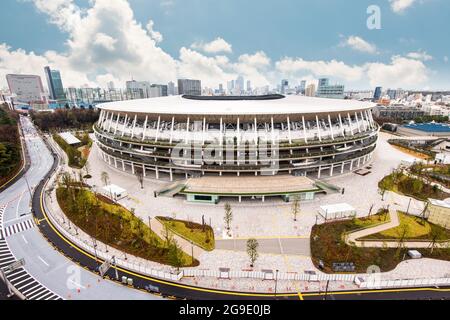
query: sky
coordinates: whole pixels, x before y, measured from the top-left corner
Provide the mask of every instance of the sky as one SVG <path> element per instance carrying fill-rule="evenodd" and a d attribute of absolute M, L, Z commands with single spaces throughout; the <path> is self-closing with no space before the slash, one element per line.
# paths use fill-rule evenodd
<path fill-rule="evenodd" d="M 2 0 L 0 6 L 3 13 L 0 23 L 0 88 L 6 86 L 5 75 L 11 73 L 39 74 L 44 79 L 43 67 L 47 65 L 61 71 L 65 86 L 105 86 L 111 80 L 118 87 L 123 87 L 126 81 L 132 79 L 162 84 L 181 78 L 193 78 L 202 80 L 203 85 L 215 88 L 240 75 L 252 81 L 254 87 L 269 85 L 274 88 L 282 79 L 288 79 L 293 86 L 301 81 L 327 77 L 334 83 L 345 84 L 347 89 L 371 89 L 375 87 L 413 89 L 450 89 L 450 42 L 447 34 L 450 29 L 450 0 L 441 0 L 208 0 Z"/>

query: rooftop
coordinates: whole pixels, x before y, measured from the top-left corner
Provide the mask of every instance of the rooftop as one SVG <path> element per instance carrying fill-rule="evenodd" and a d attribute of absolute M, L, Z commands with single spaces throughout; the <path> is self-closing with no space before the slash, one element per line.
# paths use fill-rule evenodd
<path fill-rule="evenodd" d="M 320 187 L 315 186 L 314 181 L 306 177 L 298 177 L 287 175 L 282 176 L 241 177 L 237 180 L 236 177 L 219 177 L 207 176 L 188 180 L 184 189 L 181 193 L 202 194 L 227 195 L 279 195 L 309 191 L 320 191 Z"/>
<path fill-rule="evenodd" d="M 423 123 L 419 124 L 409 124 L 404 126 L 405 128 L 412 129 L 425 132 L 449 132 L 450 134 L 450 125 L 441 123 Z"/>
<path fill-rule="evenodd" d="M 59 135 L 64 141 L 70 145 L 74 145 L 79 144 L 82 142 L 72 134 L 69 132 L 63 132 L 65 133 L 60 133 Z"/>
<path fill-rule="evenodd" d="M 351 112 L 369 109 L 373 107 L 374 103 L 352 100 L 332 99 L 298 96 L 294 95 L 285 97 L 281 95 L 268 95 L 270 96 L 248 97 L 212 97 L 174 96 L 134 100 L 107 103 L 96 105 L 100 109 L 118 112 L 170 115 L 255 115 L 289 114 L 331 113 L 347 111 Z"/>

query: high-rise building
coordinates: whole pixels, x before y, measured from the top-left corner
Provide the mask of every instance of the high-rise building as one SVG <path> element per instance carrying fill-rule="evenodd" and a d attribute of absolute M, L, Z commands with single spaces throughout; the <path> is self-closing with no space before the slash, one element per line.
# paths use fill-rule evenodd
<path fill-rule="evenodd" d="M 180 95 L 187 95 L 200 96 L 202 93 L 201 81 L 200 80 L 182 79 L 178 79 L 178 90 Z"/>
<path fill-rule="evenodd" d="M 34 101 L 42 101 L 44 97 L 44 91 L 41 79 L 38 75 L 33 75 L 7 74 L 6 78 L 11 94 L 15 95 L 15 101 L 22 102 L 27 104 Z"/>
<path fill-rule="evenodd" d="M 171 96 L 176 95 L 175 88 L 175 83 L 171 81 L 171 82 L 168 83 L 168 95 Z"/>
<path fill-rule="evenodd" d="M 382 95 L 382 87 L 376 87 L 373 98 L 373 101 L 379 101 L 381 99 Z"/>
<path fill-rule="evenodd" d="M 150 87 L 151 93 L 149 97 L 159 97 L 168 96 L 168 86 L 166 85 L 156 84 L 152 84 Z M 154 89 L 155 87 L 156 89 L 156 90 Z"/>
<path fill-rule="evenodd" d="M 286 93 L 286 89 L 290 88 L 289 87 L 289 81 L 285 79 L 284 78 L 281 82 L 281 85 L 280 90 L 281 94 L 285 94 Z"/>
<path fill-rule="evenodd" d="M 236 88 L 238 92 L 241 93 L 245 90 L 244 84 L 244 80 L 243 76 L 238 76 L 238 77 L 235 82 L 235 90 Z"/>
<path fill-rule="evenodd" d="M 247 92 L 252 92 L 252 89 L 251 82 L 249 79 L 247 82 L 247 86 L 246 90 L 247 88 Z"/>
<path fill-rule="evenodd" d="M 44 69 L 47 80 L 50 98 L 52 100 L 61 101 L 65 101 L 66 97 L 63 86 L 60 72 L 57 70 L 53 70 L 48 66 L 47 65 Z"/>
<path fill-rule="evenodd" d="M 224 94 L 224 91 L 223 84 L 219 84 L 218 94 L 219 93 L 220 94 Z"/>
<path fill-rule="evenodd" d="M 309 97 L 314 97 L 316 92 L 316 88 L 314 84 L 310 84 L 306 89 L 305 91 L 305 95 Z"/>
<path fill-rule="evenodd" d="M 316 94 L 316 97 L 325 98 L 339 99 L 343 99 L 344 98 L 344 94 L 345 86 L 336 84 L 337 85 L 330 85 L 329 83 L 329 79 L 325 78 L 321 78 L 318 82 L 318 86 Z"/>
<path fill-rule="evenodd" d="M 306 80 L 302 80 L 299 87 L 299 93 L 303 95 L 305 95 L 306 87 Z"/>
<path fill-rule="evenodd" d="M 111 82 L 108 82 L 107 86 L 109 91 L 114 91 L 115 89 L 115 85 L 113 81 L 109 81 Z"/>

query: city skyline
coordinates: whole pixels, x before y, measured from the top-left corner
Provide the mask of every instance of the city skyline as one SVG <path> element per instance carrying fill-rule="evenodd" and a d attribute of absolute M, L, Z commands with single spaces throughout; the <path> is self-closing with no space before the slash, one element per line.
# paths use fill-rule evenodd
<path fill-rule="evenodd" d="M 308 4 L 308 10 L 297 10 L 292 13 L 288 8 L 306 8 L 303 4 L 287 0 L 277 5 L 284 9 L 269 18 L 270 32 L 264 22 L 254 18 L 244 24 L 241 19 L 234 25 L 228 12 L 236 13 L 236 3 L 218 4 L 221 14 L 214 28 L 206 28 L 211 18 L 206 13 L 210 4 L 195 0 L 188 8 L 178 1 L 153 1 L 147 2 L 119 0 L 112 3 L 102 0 L 90 2 L 69 0 L 56 2 L 7 0 L 6 10 L 26 18 L 26 24 L 34 24 L 35 28 L 26 28 L 26 40 L 22 30 L 0 29 L 0 87 L 6 87 L 4 75 L 11 73 L 37 74 L 44 78 L 42 68 L 47 65 L 61 71 L 66 87 L 87 85 L 106 87 L 111 81 L 120 86 L 131 78 L 154 83 L 166 83 L 181 78 L 201 79 L 204 86 L 214 87 L 241 76 L 252 81 L 252 87 L 275 86 L 283 79 L 288 79 L 294 87 L 303 79 L 309 80 L 327 77 L 334 83 L 341 83 L 350 89 L 371 89 L 375 87 L 415 89 L 445 89 L 450 85 L 445 76 L 448 71 L 448 47 L 436 36 L 446 22 L 438 17 L 448 4 L 443 1 L 362 1 L 350 5 L 343 1 L 325 4 Z M 381 30 L 368 30 L 366 23 L 368 18 L 367 9 L 370 4 L 378 5 L 381 13 Z M 351 22 L 330 18 L 337 7 L 348 10 Z M 308 15 L 320 19 L 313 32 L 303 32 L 312 22 Z M 268 4 L 260 3 L 257 7 L 251 6 L 255 13 L 268 12 Z M 248 13 L 251 8 L 244 4 L 237 15 Z M 428 22 L 424 29 L 415 22 L 420 18 Z M 241 35 L 230 31 L 240 27 Z M 112 21 L 116 27 L 104 28 Z M 269 37 L 272 41 L 261 41 L 261 37 Z M 182 21 L 191 21 L 187 26 L 181 26 Z M 192 19 L 182 19 L 188 12 Z M 6 18 L 1 25 L 12 23 Z M 278 37 L 271 35 L 278 31 Z"/>

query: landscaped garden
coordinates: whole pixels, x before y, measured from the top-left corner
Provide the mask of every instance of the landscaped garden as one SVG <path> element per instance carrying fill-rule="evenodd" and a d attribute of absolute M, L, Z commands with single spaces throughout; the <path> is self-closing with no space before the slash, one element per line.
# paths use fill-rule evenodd
<path fill-rule="evenodd" d="M 450 231 L 437 225 L 430 223 L 424 219 L 400 212 L 398 213 L 400 225 L 394 228 L 383 231 L 379 233 L 370 235 L 362 239 L 363 240 L 367 239 L 392 240 L 397 240 L 401 239 L 406 240 L 428 240 L 445 241 L 450 240 Z"/>
<path fill-rule="evenodd" d="M 80 229 L 94 238 L 112 247 L 132 255 L 163 264 L 179 267 L 198 266 L 199 262 L 181 250 L 177 243 L 172 238 L 169 233 L 162 239 L 149 228 L 143 221 L 128 210 L 105 197 L 94 193 L 87 189 L 82 187 L 82 183 L 73 181 L 68 174 L 64 174 L 61 185 L 57 188 L 57 197 L 59 205 L 70 220 Z"/>
<path fill-rule="evenodd" d="M 425 201 L 430 198 L 434 199 L 443 200 L 450 197 L 450 194 L 443 191 L 437 186 L 432 184 L 428 183 L 422 179 L 409 176 L 404 173 L 400 170 L 395 170 L 393 173 L 383 178 L 379 183 L 379 188 L 383 191 L 391 191 L 415 198 L 421 200 Z"/>
<path fill-rule="evenodd" d="M 215 247 L 215 242 L 213 229 L 209 226 L 205 224 L 200 224 L 188 221 L 183 221 L 165 217 L 156 217 L 160 222 L 172 232 L 177 235 L 191 242 L 207 251 L 212 251 Z"/>
<path fill-rule="evenodd" d="M 355 273 L 366 272 L 369 266 L 376 265 L 384 272 L 392 270 L 405 258 L 408 258 L 407 253 L 408 249 L 399 246 L 398 248 L 372 248 L 351 246 L 346 244 L 345 239 L 345 235 L 352 232 L 384 222 L 385 217 L 384 214 L 377 214 L 369 218 L 365 218 L 334 222 L 314 226 L 311 235 L 311 251 L 313 263 L 318 267 L 323 263 L 323 271 L 329 273 L 333 273 L 333 263 L 353 263 L 355 266 Z M 418 249 L 424 257 L 450 261 L 450 248 L 432 248 L 428 249 Z"/>
<path fill-rule="evenodd" d="M 63 149 L 66 154 L 68 158 L 68 166 L 79 169 L 83 168 L 86 164 L 90 151 L 93 142 L 90 138 L 88 132 L 81 133 L 83 134 L 77 133 L 76 136 L 81 142 L 81 145 L 77 147 L 71 145 L 66 142 L 62 137 L 55 133 L 53 136 L 54 141 Z"/>
<path fill-rule="evenodd" d="M 2 105 L 0 108 L 0 185 L 2 185 L 14 176 L 20 170 L 22 163 L 20 137 L 17 124 L 18 116 L 15 112 L 8 110 L 6 106 Z"/>

